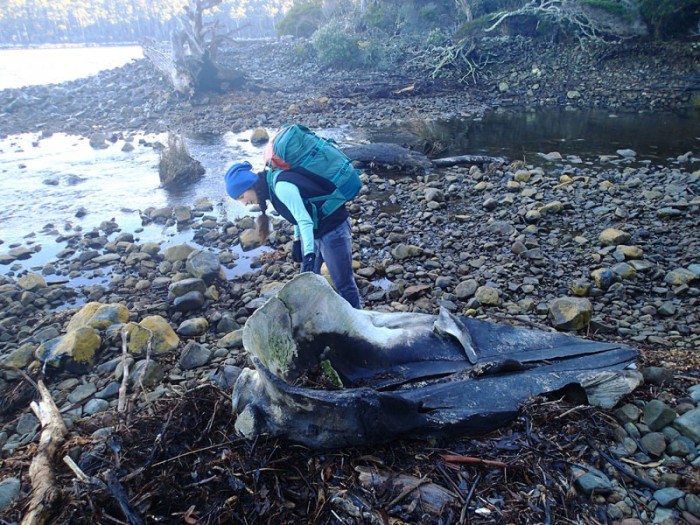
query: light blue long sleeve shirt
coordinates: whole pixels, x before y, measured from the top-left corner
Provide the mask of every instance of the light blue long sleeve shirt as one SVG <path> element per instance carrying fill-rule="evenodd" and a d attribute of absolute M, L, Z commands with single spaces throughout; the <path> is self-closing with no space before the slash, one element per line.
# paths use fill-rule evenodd
<path fill-rule="evenodd" d="M 315 252 L 314 242 L 313 221 L 306 209 L 297 186 L 289 182 L 281 181 L 274 185 L 274 190 L 277 197 L 287 208 L 297 223 L 294 227 L 294 237 L 300 237 L 302 242 L 302 250 L 304 256 Z"/>

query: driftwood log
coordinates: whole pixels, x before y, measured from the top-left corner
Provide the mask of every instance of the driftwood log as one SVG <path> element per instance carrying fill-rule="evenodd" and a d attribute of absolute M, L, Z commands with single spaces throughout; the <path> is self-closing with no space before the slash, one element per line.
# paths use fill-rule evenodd
<path fill-rule="evenodd" d="M 48 390 L 40 379 L 36 384 L 41 397 L 39 402 L 33 401 L 30 406 L 42 424 L 42 431 L 37 451 L 29 469 L 29 475 L 32 486 L 32 495 L 28 510 L 21 522 L 22 525 L 41 525 L 51 522 L 52 515 L 58 510 L 62 497 L 62 492 L 56 483 L 54 468 L 55 458 L 62 444 L 67 433 L 67 429 L 59 411 Z"/>
<path fill-rule="evenodd" d="M 348 146 L 343 148 L 348 157 L 364 166 L 376 166 L 389 167 L 411 172 L 424 172 L 432 168 L 474 164 L 479 165 L 493 163 L 502 164 L 507 163 L 507 159 L 500 157 L 493 157 L 481 155 L 466 155 L 434 159 L 429 159 L 425 154 L 391 143 L 374 143 L 368 144 Z"/>
<path fill-rule="evenodd" d="M 508 159 L 501 157 L 495 157 L 480 155 L 463 155 L 459 156 L 447 157 L 432 160 L 433 166 L 436 167 L 446 167 L 458 165 L 469 165 L 473 164 L 480 165 L 493 163 L 498 164 L 504 164 L 508 163 Z"/>
<path fill-rule="evenodd" d="M 159 171 L 159 176 L 162 188 L 169 189 L 182 188 L 199 180 L 205 172 L 205 169 L 199 161 L 190 156 L 187 146 L 183 137 L 174 133 L 169 133 L 168 138 L 168 145 L 160 152 Z"/>
<path fill-rule="evenodd" d="M 218 21 L 204 22 L 204 12 L 221 4 L 223 0 L 189 0 L 182 14 L 176 17 L 178 27 L 172 31 L 169 49 L 147 39 L 142 42 L 144 56 L 168 79 L 177 92 L 190 96 L 199 91 L 220 90 L 226 86 L 235 87 L 242 85 L 245 81 L 245 74 L 235 70 L 221 70 L 217 64 L 218 46 L 225 40 L 230 40 L 229 32 L 220 33 Z"/>
<path fill-rule="evenodd" d="M 342 149 L 352 160 L 360 162 L 366 165 L 374 165 L 393 166 L 411 171 L 424 171 L 432 167 L 432 162 L 423 154 L 403 147 L 397 144 L 387 143 L 375 143 L 346 147 Z"/>

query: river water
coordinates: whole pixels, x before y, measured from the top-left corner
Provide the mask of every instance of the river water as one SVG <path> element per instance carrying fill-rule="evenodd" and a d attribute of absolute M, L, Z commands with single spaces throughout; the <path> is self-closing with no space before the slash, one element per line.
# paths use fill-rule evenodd
<path fill-rule="evenodd" d="M 56 232 L 69 233 L 77 228 L 87 231 L 97 227 L 103 220 L 114 219 L 124 231 L 135 232 L 138 242 L 161 242 L 165 246 L 191 241 L 192 230 L 152 224 L 142 227 L 141 212 L 149 207 L 157 208 L 182 204 L 191 206 L 198 198 L 206 198 L 216 207 L 210 214 L 218 218 L 227 217 L 233 219 L 249 213 L 245 207 L 226 196 L 222 177 L 230 163 L 249 158 L 262 168 L 262 151 L 247 140 L 249 133 L 230 134 L 219 137 L 194 137 L 188 140 L 190 154 L 202 163 L 206 170 L 205 177 L 180 192 L 161 189 L 158 172 L 159 154 L 155 145 L 167 142 L 167 135 L 137 135 L 128 139 L 136 148 L 130 152 L 121 151 L 127 140 L 118 140 L 105 149 L 92 149 L 87 138 L 61 134 L 39 139 L 34 133 L 12 136 L 0 141 L 0 198 L 4 204 L 0 211 L 0 253 L 9 251 L 10 247 L 22 245 L 41 249 L 27 261 L 17 261 L 11 267 L 17 270 L 36 268 L 52 260 L 66 246 L 55 242 Z M 243 255 L 237 271 L 247 271 L 253 258 L 259 254 L 257 250 Z M 0 273 L 6 273 L 10 267 L 0 265 Z"/>
<path fill-rule="evenodd" d="M 143 58 L 141 47 L 134 45 L 104 47 L 100 46 L 90 47 L 78 46 L 44 47 L 25 49 L 0 49 L 0 89 L 15 88 L 32 85 L 40 85 L 58 83 L 85 77 L 96 74 L 100 71 L 122 66 L 135 59 Z"/>
<path fill-rule="evenodd" d="M 140 209 L 180 204 L 191 205 L 200 197 L 206 197 L 215 205 L 214 216 L 234 219 L 249 212 L 226 196 L 222 176 L 233 162 L 250 159 L 256 168 L 262 168 L 262 149 L 251 145 L 248 133 L 186 138 L 191 155 L 203 164 L 207 172 L 200 181 L 179 192 L 166 191 L 159 186 L 158 168 L 159 154 L 151 145 L 156 141 L 167 142 L 166 136 L 136 136 L 129 138 L 136 147 L 132 152 L 121 151 L 125 141 L 117 140 L 106 149 L 93 149 L 86 138 L 59 134 L 44 138 L 34 134 L 11 136 L 0 140 L 0 249 L 2 254 L 15 245 L 40 246 L 39 253 L 13 267 L 14 271 L 39 267 L 52 259 L 64 247 L 54 242 L 52 230 L 65 231 L 79 226 L 84 231 L 97 227 L 103 220 L 114 218 L 124 231 L 136 231 L 139 242 L 158 241 L 165 245 L 190 241 L 193 232 L 153 225 L 141 228 Z M 635 113 L 615 115 L 605 111 L 571 111 L 555 108 L 530 111 L 497 110 L 482 119 L 467 121 L 406 121 L 401 126 L 378 129 L 345 129 L 317 130 L 341 143 L 349 141 L 390 142 L 410 145 L 419 150 L 427 145 L 442 156 L 479 154 L 521 159 L 534 163 L 543 162 L 539 154 L 555 151 L 593 162 L 603 155 L 615 155 L 617 149 L 634 149 L 638 161 L 646 163 L 665 162 L 693 150 L 700 157 L 700 114 L 693 112 L 678 114 Z M 57 82 L 57 70 L 71 70 L 72 79 L 97 72 L 97 65 L 115 67 L 138 56 L 140 49 L 134 46 L 108 49 L 94 48 L 47 50 L 0 50 L 0 83 L 25 82 L 48 83 Z M 255 253 L 243 254 L 238 271 L 246 270 Z M 46 62 L 67 64 L 60 68 L 40 68 Z M 3 76 L 11 62 L 15 77 Z M 93 67 L 86 69 L 88 57 L 92 57 Z M 0 266 L 0 273 L 5 273 L 12 267 Z M 75 216 L 80 209 L 88 212 L 82 217 Z M 109 64 L 100 52 L 110 55 Z M 20 74 L 22 68 L 32 71 Z"/>

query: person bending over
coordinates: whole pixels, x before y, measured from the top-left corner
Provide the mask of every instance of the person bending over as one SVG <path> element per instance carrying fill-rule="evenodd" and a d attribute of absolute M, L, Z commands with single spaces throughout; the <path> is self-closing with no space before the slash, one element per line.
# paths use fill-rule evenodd
<path fill-rule="evenodd" d="M 258 204 L 262 211 L 258 225 L 262 241 L 266 240 L 269 233 L 269 221 L 266 212 L 268 198 L 280 215 L 294 225 L 294 237 L 292 253 L 293 260 L 301 263 L 301 272 L 311 271 L 318 274 L 324 260 L 338 293 L 355 308 L 361 309 L 361 302 L 352 267 L 352 243 L 349 213 L 344 205 L 326 216 L 320 215 L 311 200 L 329 194 L 335 189 L 330 181 L 302 168 L 282 171 L 276 176 L 272 185 L 268 184 L 266 170 L 255 174 L 250 163 L 243 162 L 232 165 L 225 175 L 226 190 L 230 196 L 246 205 Z M 314 227 L 313 215 L 317 215 Z"/>

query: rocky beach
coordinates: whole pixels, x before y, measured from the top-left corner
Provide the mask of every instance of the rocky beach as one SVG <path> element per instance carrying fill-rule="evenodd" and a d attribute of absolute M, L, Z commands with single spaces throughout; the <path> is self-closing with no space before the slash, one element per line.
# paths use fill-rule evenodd
<path fill-rule="evenodd" d="M 214 212 L 219 202 L 201 198 L 188 205 L 142 209 L 142 224 L 174 225 L 192 232 L 191 241 L 165 247 L 157 242 L 143 242 L 108 216 L 95 230 L 47 228 L 66 247 L 49 263 L 28 269 L 18 263 L 35 255 L 30 243 L 0 244 L 0 444 L 2 448 L 0 511 L 7 523 L 19 522 L 32 495 L 27 470 L 40 448 L 41 424 L 29 408 L 39 377 L 45 382 L 67 426 L 60 456 L 69 456 L 87 478 L 81 479 L 61 462 L 54 469 L 65 498 L 56 523 L 439 523 L 700 523 L 700 159 L 688 150 L 665 159 L 645 160 L 638 151 L 623 147 L 609 155 L 588 157 L 543 150 L 536 160 L 448 167 L 417 174 L 369 166 L 361 193 L 350 205 L 357 279 L 365 309 L 387 312 L 448 312 L 535 329 L 567 331 L 592 340 L 621 342 L 638 349 L 643 384 L 613 408 L 603 409 L 558 398 L 529 400 L 514 423 L 490 435 L 445 441 L 391 443 L 364 448 L 318 452 L 277 440 L 246 441 L 235 435 L 229 394 L 242 368 L 252 366 L 242 343 L 241 329 L 251 314 L 299 271 L 290 256 L 291 227 L 276 217 L 270 243 L 245 272 L 236 272 L 237 252 L 258 248 L 254 217 L 227 219 Z M 37 141 L 58 132 L 94 137 L 146 132 L 221 133 L 274 127 L 293 120 L 314 128 L 385 125 L 408 120 L 471 119 L 501 108 L 562 107 L 626 112 L 689 111 L 697 103 L 698 51 L 690 44 L 648 44 L 575 48 L 509 39 L 490 43 L 491 63 L 473 85 L 428 77 L 408 56 L 406 69 L 393 75 L 324 70 L 293 58 L 303 42 L 284 40 L 235 43 L 223 59 L 248 75 L 245 89 L 184 98 L 175 95 L 145 60 L 69 83 L 0 91 L 1 134 L 37 133 Z M 100 283 L 70 287 L 70 280 L 86 274 L 105 277 Z"/>

